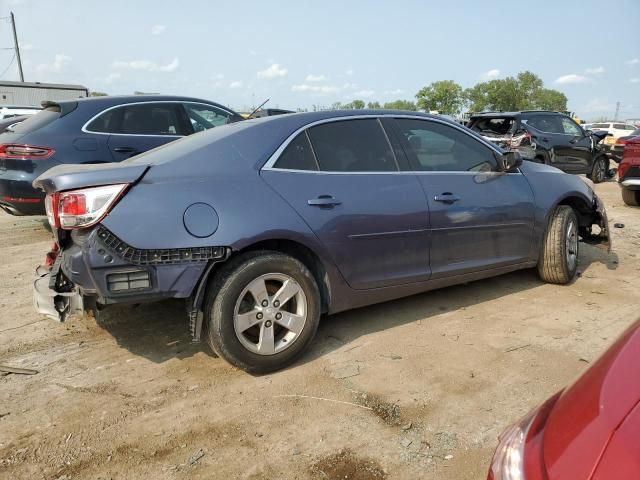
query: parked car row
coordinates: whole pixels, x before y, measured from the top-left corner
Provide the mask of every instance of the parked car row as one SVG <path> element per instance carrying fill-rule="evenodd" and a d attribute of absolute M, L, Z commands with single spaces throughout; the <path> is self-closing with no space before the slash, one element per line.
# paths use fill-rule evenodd
<path fill-rule="evenodd" d="M 585 130 L 570 117 L 561 113 L 546 111 L 523 111 L 519 112 L 491 112 L 473 115 L 467 125 L 488 140 L 504 148 L 518 151 L 525 159 L 553 166 L 568 173 L 585 174 L 596 184 L 606 180 L 609 170 L 609 158 L 601 143 L 607 135 L 607 131 L 599 132 Z"/>

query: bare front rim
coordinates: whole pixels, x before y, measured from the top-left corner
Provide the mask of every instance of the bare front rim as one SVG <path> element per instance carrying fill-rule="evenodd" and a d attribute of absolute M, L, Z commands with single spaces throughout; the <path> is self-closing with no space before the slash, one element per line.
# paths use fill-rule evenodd
<path fill-rule="evenodd" d="M 242 345 L 250 351 L 262 355 L 272 355 L 283 351 L 296 341 L 303 330 L 307 319 L 307 299 L 301 286 L 290 276 L 279 273 L 269 273 L 257 277 L 246 286 L 236 302 L 234 310 L 234 330 Z"/>

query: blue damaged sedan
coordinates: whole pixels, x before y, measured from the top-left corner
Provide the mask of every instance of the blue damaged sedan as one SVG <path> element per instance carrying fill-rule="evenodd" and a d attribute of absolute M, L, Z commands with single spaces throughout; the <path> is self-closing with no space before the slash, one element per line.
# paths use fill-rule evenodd
<path fill-rule="evenodd" d="M 525 268 L 536 268 L 544 281 L 559 284 L 570 283 L 576 274 L 579 240 L 610 247 L 607 216 L 602 203 L 585 180 L 542 164 L 523 162 L 517 153 L 503 151 L 466 128 L 442 118 L 413 112 L 363 110 L 304 113 L 240 122 L 194 135 L 116 164 L 56 166 L 36 179 L 34 185 L 46 192 L 46 209 L 56 242 L 46 264 L 38 268 L 33 290 L 37 310 L 58 320 L 83 309 L 172 298 L 185 299 L 193 340 L 205 337 L 214 352 L 242 370 L 257 373 L 273 371 L 291 364 L 312 341 L 321 316 Z"/>

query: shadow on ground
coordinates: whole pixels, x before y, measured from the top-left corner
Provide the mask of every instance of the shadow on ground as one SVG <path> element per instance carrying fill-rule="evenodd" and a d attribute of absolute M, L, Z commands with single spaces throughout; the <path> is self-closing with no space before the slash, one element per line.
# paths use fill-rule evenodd
<path fill-rule="evenodd" d="M 361 336 L 420 320 L 428 323 L 432 316 L 488 302 L 506 295 L 515 294 L 542 286 L 543 282 L 538 277 L 535 269 L 519 271 L 496 277 L 424 293 L 401 299 L 370 306 L 322 318 L 318 333 L 309 350 L 295 365 L 302 364 L 313 360 L 355 341 Z M 188 328 L 188 322 L 184 302 L 179 300 L 169 300 L 136 306 L 112 306 L 100 312 L 98 324 L 115 338 L 119 346 L 159 364 L 173 358 L 187 358 L 199 352 L 214 356 L 204 339 L 200 344 L 192 344 Z M 610 269 L 616 269 L 618 265 L 617 255 L 589 245 L 581 244 L 579 272 L 584 273 L 593 263 L 602 263 Z M 482 322 L 482 317 L 473 321 Z"/>

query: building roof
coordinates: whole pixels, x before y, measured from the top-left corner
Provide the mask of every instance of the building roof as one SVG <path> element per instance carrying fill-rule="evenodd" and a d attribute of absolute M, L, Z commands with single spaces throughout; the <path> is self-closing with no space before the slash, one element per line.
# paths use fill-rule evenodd
<path fill-rule="evenodd" d="M 61 89 L 68 90 L 77 90 L 88 91 L 87 87 L 81 85 L 65 84 L 54 84 L 50 83 L 30 82 L 8 81 L 0 81 L 0 86 L 12 87 L 31 88 Z"/>

